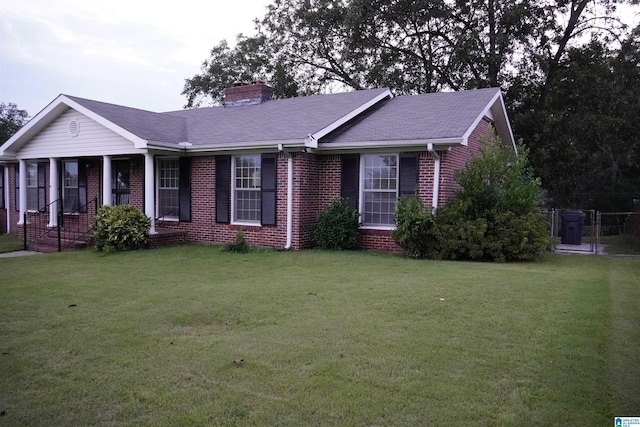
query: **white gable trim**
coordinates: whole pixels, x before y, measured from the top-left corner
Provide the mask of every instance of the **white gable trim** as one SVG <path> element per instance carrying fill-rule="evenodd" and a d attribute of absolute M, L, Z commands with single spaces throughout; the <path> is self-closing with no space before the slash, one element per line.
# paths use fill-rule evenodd
<path fill-rule="evenodd" d="M 314 133 L 310 133 L 306 139 L 305 137 L 305 146 L 309 148 L 318 148 L 318 140 L 356 117 L 381 101 L 388 98 L 393 98 L 393 95 L 389 89 L 387 89 L 380 94 L 370 100 L 322 129 Z"/>
<path fill-rule="evenodd" d="M 65 111 L 69 108 L 71 108 L 133 143 L 133 148 L 140 149 L 146 149 L 149 142 L 128 131 L 63 95 L 59 95 L 56 99 L 49 104 L 7 141 L 0 148 L 0 158 L 5 159 L 16 159 L 16 153 L 21 147 L 25 143 L 47 127 L 53 121 Z"/>
<path fill-rule="evenodd" d="M 472 133 L 484 117 L 490 117 L 494 121 L 497 135 L 503 140 L 503 143 L 507 143 L 513 147 L 517 151 L 516 145 L 510 124 L 507 115 L 501 91 L 497 89 L 496 93 L 480 114 L 476 118 L 472 124 L 467 130 L 463 136 L 462 140 L 463 140 L 462 144 L 466 146 Z"/>

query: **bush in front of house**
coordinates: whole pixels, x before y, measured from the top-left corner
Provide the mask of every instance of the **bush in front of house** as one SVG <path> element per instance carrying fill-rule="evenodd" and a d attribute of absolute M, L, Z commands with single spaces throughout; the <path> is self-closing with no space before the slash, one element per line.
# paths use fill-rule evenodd
<path fill-rule="evenodd" d="M 333 200 L 331 204 L 319 215 L 313 231 L 314 240 L 317 246 L 324 249 L 353 250 L 359 248 L 359 215 L 358 211 L 350 208 L 345 198 L 339 197 Z"/>
<path fill-rule="evenodd" d="M 100 207 L 94 220 L 91 226 L 93 234 L 93 247 L 100 251 L 108 252 L 134 250 L 145 248 L 148 241 L 151 221 L 147 216 L 143 214 L 135 207 L 131 205 L 119 205 L 117 206 L 104 206 Z"/>
<path fill-rule="evenodd" d="M 539 180 L 534 177 L 527 160 L 528 150 L 520 143 L 517 154 L 510 146 L 505 146 L 499 138 L 493 136 L 481 147 L 481 155 L 470 159 L 465 168 L 455 172 L 455 180 L 461 186 L 449 203 L 437 209 L 433 222 L 428 227 L 420 225 L 426 221 L 425 209 L 417 198 L 409 202 L 398 201 L 396 212 L 396 221 L 400 230 L 392 234 L 397 244 L 408 254 L 420 258 L 486 260 L 499 262 L 536 260 L 549 250 L 551 242 L 547 227 L 547 222 L 539 208 L 542 196 Z"/>
<path fill-rule="evenodd" d="M 437 247 L 436 228 L 435 218 L 430 211 L 422 202 L 417 194 L 409 198 L 402 197 L 397 201 L 395 214 L 396 218 L 396 228 L 391 232 L 391 236 L 395 241 L 403 250 L 404 255 L 413 258 L 432 258 L 436 256 Z"/>

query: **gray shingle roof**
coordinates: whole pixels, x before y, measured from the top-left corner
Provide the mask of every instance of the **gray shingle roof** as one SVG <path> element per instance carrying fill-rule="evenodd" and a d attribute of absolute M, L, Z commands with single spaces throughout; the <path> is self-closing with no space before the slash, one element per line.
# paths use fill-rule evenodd
<path fill-rule="evenodd" d="M 229 107 L 212 107 L 163 113 L 175 117 L 187 118 L 188 141 L 195 146 L 246 142 L 302 140 L 307 136 L 323 129 L 364 104 L 387 91 L 387 89 L 368 90 L 267 101 L 261 104 Z"/>
<path fill-rule="evenodd" d="M 151 141 L 170 143 L 179 143 L 187 140 L 186 123 L 186 119 L 184 118 L 127 107 L 65 95 L 69 99 L 90 110 L 122 128 L 143 139 Z"/>
<path fill-rule="evenodd" d="M 500 90 L 499 88 L 484 89 L 455 92 L 447 92 L 410 96 L 401 96 L 385 101 L 375 108 L 360 116 L 347 125 L 331 133 L 320 140 L 321 143 L 336 143 L 434 139 L 461 138 L 489 103 Z"/>

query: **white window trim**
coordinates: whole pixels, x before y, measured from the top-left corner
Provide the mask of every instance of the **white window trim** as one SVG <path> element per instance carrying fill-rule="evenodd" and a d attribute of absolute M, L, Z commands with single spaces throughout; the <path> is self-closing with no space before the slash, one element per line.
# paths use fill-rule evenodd
<path fill-rule="evenodd" d="M 365 204 L 364 197 L 365 191 L 364 187 L 365 173 L 365 156 L 369 155 L 384 156 L 396 156 L 396 199 L 397 201 L 399 190 L 399 175 L 400 169 L 399 161 L 400 161 L 398 153 L 372 153 L 368 154 L 360 154 L 359 181 L 359 202 L 360 224 L 360 229 L 379 230 L 396 230 L 396 224 L 391 225 L 377 224 L 365 224 L 364 221 Z"/>
<path fill-rule="evenodd" d="M 155 201 L 156 199 L 155 208 L 155 217 L 161 221 L 172 222 L 179 222 L 179 212 L 174 215 L 166 215 L 161 218 L 159 213 L 160 195 L 160 183 L 161 167 L 160 165 L 162 160 L 177 160 L 179 163 L 179 157 L 156 157 L 156 166 L 155 168 L 156 172 L 155 181 L 156 179 L 155 190 Z M 178 162 L 178 171 L 180 166 Z M 178 189 L 179 192 L 179 186 Z"/>
<path fill-rule="evenodd" d="M 29 209 L 29 188 L 36 188 L 36 195 L 37 199 L 39 198 L 38 165 L 38 161 L 26 161 L 26 169 L 25 173 L 27 174 L 27 197 L 26 204 L 28 213 L 32 213 L 39 212 L 39 209 Z M 29 176 L 28 172 L 31 165 L 35 165 L 35 177 L 36 183 L 35 187 L 29 185 Z M 37 200 L 36 205 L 38 205 L 39 200 Z"/>
<path fill-rule="evenodd" d="M 62 187 L 60 192 L 63 200 L 66 198 L 66 193 L 67 189 L 71 189 L 71 188 L 75 189 L 79 195 L 79 173 L 80 163 L 78 159 L 67 159 L 62 161 L 62 166 L 61 170 L 62 176 Z M 78 170 L 78 175 L 76 178 L 77 182 L 75 187 L 66 187 L 66 163 L 76 163 Z M 63 214 L 68 215 L 71 213 L 65 211 L 63 206 Z M 80 215 L 77 211 L 74 215 Z"/>
<path fill-rule="evenodd" d="M 236 215 L 236 162 L 238 158 L 245 157 L 256 157 L 260 159 L 260 154 L 246 154 L 244 155 L 236 155 L 232 156 L 231 175 L 231 213 L 230 211 L 231 218 L 230 225 L 236 225 L 258 227 L 262 226 L 260 218 L 256 221 L 236 220 Z M 262 187 L 262 182 L 261 184 L 261 188 L 257 191 L 261 191 Z"/>

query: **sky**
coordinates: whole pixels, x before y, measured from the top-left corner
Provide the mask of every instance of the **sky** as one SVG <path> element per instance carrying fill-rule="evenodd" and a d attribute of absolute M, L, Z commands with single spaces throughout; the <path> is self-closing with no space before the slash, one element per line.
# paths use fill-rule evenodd
<path fill-rule="evenodd" d="M 253 19 L 264 17 L 269 0 L 0 0 L 0 103 L 14 103 L 33 117 L 61 93 L 91 99 L 159 112 L 183 109 L 187 98 L 181 94 L 185 80 L 200 72 L 201 63 L 208 58 L 211 48 L 225 38 L 233 46 L 238 33 L 254 34 Z"/>
<path fill-rule="evenodd" d="M 199 73 L 202 62 L 209 57 L 210 49 L 225 38 L 233 46 L 238 33 L 254 34 L 254 19 L 263 17 L 271 0 L 0 0 L 0 103 L 14 103 L 33 117 L 61 93 L 158 112 L 182 109 L 187 99 L 181 94 L 185 80 Z"/>

